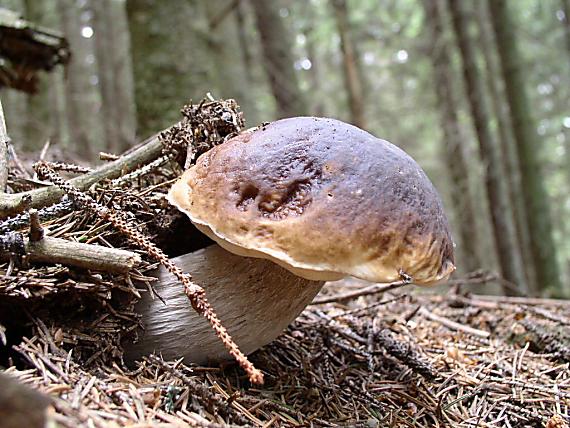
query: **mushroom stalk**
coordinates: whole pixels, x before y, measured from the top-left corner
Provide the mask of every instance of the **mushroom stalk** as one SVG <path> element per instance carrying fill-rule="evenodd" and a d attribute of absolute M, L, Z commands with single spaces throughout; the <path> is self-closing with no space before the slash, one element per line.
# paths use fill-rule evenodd
<path fill-rule="evenodd" d="M 302 311 L 320 290 L 324 282 L 301 278 L 269 260 L 235 255 L 216 245 L 175 258 L 174 262 L 184 270 L 191 272 L 197 283 L 205 289 L 207 298 L 228 331 L 244 353 L 249 354 L 275 339 Z M 160 353 L 166 360 L 184 357 L 186 361 L 200 364 L 228 359 L 227 352 L 214 333 L 206 320 L 191 309 L 183 289 L 174 277 L 163 268 L 159 268 L 156 273 L 158 280 L 153 287 L 163 301 L 146 293 L 137 305 L 136 311 L 141 314 L 144 328 L 136 343 L 125 344 L 125 360 L 131 361 L 153 352 Z"/>

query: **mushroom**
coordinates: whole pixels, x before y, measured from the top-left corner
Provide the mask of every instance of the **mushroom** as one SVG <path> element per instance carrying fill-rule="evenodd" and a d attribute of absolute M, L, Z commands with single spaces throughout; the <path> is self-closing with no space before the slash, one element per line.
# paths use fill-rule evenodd
<path fill-rule="evenodd" d="M 187 215 L 198 228 L 218 244 L 173 260 L 182 268 L 188 270 L 205 289 L 207 297 L 223 323 L 243 352 L 249 353 L 270 342 L 309 304 L 324 282 L 349 275 L 373 282 L 391 282 L 403 279 L 419 284 L 430 284 L 448 278 L 454 269 L 453 246 L 448 223 L 438 193 L 418 164 L 401 149 L 358 128 L 334 119 L 298 117 L 280 120 L 242 133 L 204 154 L 181 177 L 169 191 L 168 200 Z M 156 290 L 165 302 L 145 296 L 138 305 L 145 329 L 138 342 L 127 348 L 127 358 L 132 359 L 153 351 L 160 352 L 166 358 L 180 358 L 199 363 L 227 358 L 226 352 L 205 320 L 190 310 L 184 291 L 166 271 L 159 269 Z"/>

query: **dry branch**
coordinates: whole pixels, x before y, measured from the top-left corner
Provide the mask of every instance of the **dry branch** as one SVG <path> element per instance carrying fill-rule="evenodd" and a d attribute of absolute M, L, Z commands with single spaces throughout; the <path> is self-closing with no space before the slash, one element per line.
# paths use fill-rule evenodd
<path fill-rule="evenodd" d="M 453 330 L 460 331 L 465 333 L 483 338 L 487 338 L 491 335 L 489 332 L 467 326 L 451 320 L 442 316 L 437 315 L 433 313 L 422 307 L 419 311 L 420 314 L 426 318 L 430 319 L 432 321 L 437 322 Z"/>
<path fill-rule="evenodd" d="M 38 262 L 55 263 L 83 268 L 116 273 L 126 273 L 139 264 L 141 260 L 139 255 L 130 251 L 106 247 L 98 245 L 80 243 L 47 236 L 38 241 L 25 240 L 25 251 L 30 261 Z"/>
<path fill-rule="evenodd" d="M 73 211 L 74 205 L 70 198 L 64 197 L 62 201 L 56 204 L 43 208 L 38 211 L 38 216 L 39 220 L 44 222 L 57 217 L 61 217 L 70 212 Z M 25 228 L 30 223 L 30 217 L 28 212 L 25 212 L 18 215 L 0 222 L 0 234 L 3 234 Z"/>
<path fill-rule="evenodd" d="M 102 165 L 98 168 L 87 174 L 73 178 L 68 183 L 81 190 L 87 189 L 94 184 L 103 180 L 116 178 L 159 156 L 163 147 L 158 134 L 147 140 L 137 148 L 132 151 L 127 153 L 116 160 Z M 55 185 L 16 194 L 0 194 L 0 217 L 3 218 L 18 213 L 29 207 L 40 208 L 57 202 L 65 193 Z"/>
<path fill-rule="evenodd" d="M 312 305 L 339 302 L 355 299 L 359 297 L 385 293 L 385 292 L 404 287 L 410 283 L 410 281 L 406 279 L 387 284 L 374 284 L 359 290 L 343 293 L 336 295 L 313 299 Z"/>
<path fill-rule="evenodd" d="M 6 249 L 0 255 L 0 259 L 7 260 L 12 252 L 17 256 L 26 256 L 28 261 L 44 263 L 58 264 L 113 273 L 126 273 L 138 265 L 141 261 L 140 256 L 134 252 L 97 245 L 81 243 L 63 239 L 46 236 L 41 238 L 37 232 L 35 238 L 22 238 L 20 234 L 12 232 L 10 234 L 0 235 L 0 248 Z"/>

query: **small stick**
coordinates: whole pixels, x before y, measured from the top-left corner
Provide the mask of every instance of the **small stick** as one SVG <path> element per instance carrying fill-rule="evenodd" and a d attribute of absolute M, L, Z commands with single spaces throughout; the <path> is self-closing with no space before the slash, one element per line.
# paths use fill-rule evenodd
<path fill-rule="evenodd" d="M 81 166 L 73 164 L 70 164 L 62 162 L 52 162 L 44 161 L 49 167 L 57 171 L 63 171 L 75 173 L 79 174 L 83 174 L 88 173 L 94 171 L 90 168 Z"/>
<path fill-rule="evenodd" d="M 374 336 L 379 346 L 383 348 L 386 352 L 399 360 L 411 368 L 416 372 L 429 379 L 433 379 L 437 377 L 437 371 L 427 359 L 423 357 L 414 349 L 412 344 L 401 341 L 396 339 L 389 329 L 383 329 Z"/>
<path fill-rule="evenodd" d="M 11 139 L 8 143 L 8 155 L 12 160 L 15 165 L 16 168 L 19 169 L 26 179 L 32 179 L 33 175 L 27 170 L 18 156 L 11 141 Z"/>
<path fill-rule="evenodd" d="M 515 297 L 511 296 L 503 296 L 481 295 L 471 295 L 470 297 L 473 299 L 478 299 L 484 301 L 496 303 L 519 304 L 529 305 L 548 306 L 570 306 L 570 302 L 569 300 L 542 298 Z"/>
<path fill-rule="evenodd" d="M 56 204 L 43 208 L 38 211 L 38 216 L 40 221 L 46 221 L 56 217 L 60 217 L 74 210 L 73 202 L 69 198 L 65 197 L 62 201 Z M 25 228 L 29 223 L 29 212 L 26 212 L 0 222 L 0 234 L 5 234 L 11 231 Z"/>
<path fill-rule="evenodd" d="M 100 152 L 99 155 L 100 160 L 107 161 L 113 161 L 118 159 L 119 157 L 118 155 L 110 153 L 102 152 Z"/>
<path fill-rule="evenodd" d="M 387 284 L 373 284 L 360 290 L 315 299 L 311 304 L 312 305 L 336 302 L 347 300 L 351 300 L 362 296 L 385 293 L 385 292 L 400 288 L 411 283 L 408 279 L 402 279 L 402 280 Z"/>
<path fill-rule="evenodd" d="M 29 238 L 31 242 L 36 242 L 41 240 L 44 236 L 44 231 L 41 225 L 39 217 L 38 210 L 33 208 L 29 210 L 30 227 Z"/>
<path fill-rule="evenodd" d="M 444 317 L 434 314 L 423 307 L 421 307 L 418 312 L 420 314 L 426 318 L 439 323 L 450 329 L 458 331 L 462 331 L 468 334 L 474 335 L 479 337 L 486 338 L 491 337 L 489 332 L 473 328 L 456 322 Z"/>
<path fill-rule="evenodd" d="M 24 239 L 24 251 L 29 260 L 33 262 L 50 263 L 59 263 L 64 265 L 115 273 L 125 273 L 131 270 L 141 262 L 140 256 L 134 252 L 90 244 L 80 243 L 53 237 L 46 236 L 36 241 L 29 239 Z M 5 259 L 9 253 L 2 253 L 0 257 Z"/>

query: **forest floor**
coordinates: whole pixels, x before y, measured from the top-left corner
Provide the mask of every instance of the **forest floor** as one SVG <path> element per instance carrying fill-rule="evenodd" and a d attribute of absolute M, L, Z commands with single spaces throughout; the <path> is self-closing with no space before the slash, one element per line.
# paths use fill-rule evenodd
<path fill-rule="evenodd" d="M 264 386 L 251 386 L 243 371 L 233 363 L 224 368 L 188 366 L 179 361 L 167 362 L 156 356 L 145 358 L 133 372 L 112 361 L 115 347 L 98 345 L 87 361 L 74 353 L 73 342 L 100 341 L 98 334 L 74 333 L 60 323 L 33 317 L 36 333 L 25 338 L 15 347 L 25 362 L 9 368 L 7 372 L 53 397 L 54 420 L 63 426 L 173 426 L 314 426 L 409 427 L 447 426 L 452 427 L 565 427 L 570 403 L 569 338 L 570 306 L 568 302 L 524 300 L 485 296 L 446 296 L 403 294 L 368 296 L 345 302 L 310 306 L 277 340 L 252 355 L 251 360 L 265 375 Z M 355 288 L 351 281 L 330 284 L 321 294 L 334 295 Z M 103 329 L 114 330 L 117 326 L 103 315 L 90 323 L 99 334 Z"/>
<path fill-rule="evenodd" d="M 148 253 L 126 240 L 109 222 L 84 207 L 56 199 L 57 205 L 39 211 L 41 223 L 50 238 L 136 252 L 142 261 L 127 272 L 114 272 L 114 259 L 94 268 L 72 268 L 62 262 L 27 263 L 25 257 L 14 257 L 0 265 L 0 365 L 9 374 L 51 396 L 51 419 L 61 427 L 153 426 L 241 426 L 274 427 L 282 426 L 441 427 L 568 427 L 570 406 L 570 302 L 542 299 L 496 297 L 470 294 L 471 284 L 494 280 L 492 276 L 481 275 L 454 281 L 446 295 L 418 294 L 410 288 L 346 298 L 346 294 L 363 288 L 362 283 L 351 279 L 327 284 L 315 301 L 331 300 L 310 305 L 294 323 L 272 343 L 249 356 L 251 360 L 265 375 L 265 385 L 251 385 L 244 371 L 232 362 L 220 367 L 198 367 L 149 355 L 132 368 L 122 363 L 123 344 L 138 327 L 139 315 L 133 310 L 141 290 L 147 288 L 150 272 L 158 266 Z M 81 179 L 74 182 L 99 204 L 123 214 L 170 255 L 191 251 L 201 238 L 182 215 L 164 202 L 164 194 L 181 171 L 180 162 L 151 141 L 154 152 L 131 174 L 122 169 L 116 178 L 97 176 L 96 185 L 84 178 L 102 172 L 77 169 Z M 16 245 L 30 229 L 28 217 L 21 215 L 0 222 L 0 245 Z M 25 165 L 11 165 L 9 184 L 15 193 L 46 186 L 28 173 Z M 197 109 L 209 109 L 216 119 L 200 118 L 207 128 L 215 125 L 219 138 L 231 133 L 219 131 L 233 114 L 227 104 L 211 103 Z M 205 148 L 203 140 L 198 142 L 195 123 L 189 135 L 182 126 L 159 138 L 169 151 L 181 140 L 190 140 L 196 153 Z M 184 233 L 189 247 L 180 247 L 180 241 L 172 237 Z M 113 156 L 107 156 L 106 171 L 112 170 Z"/>

